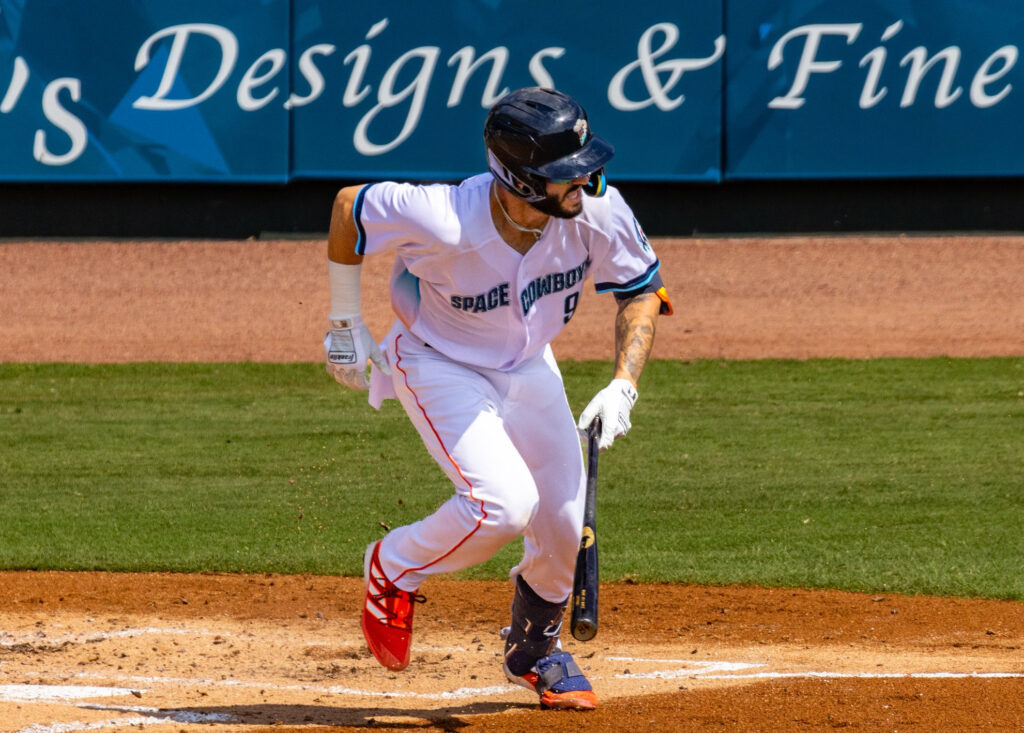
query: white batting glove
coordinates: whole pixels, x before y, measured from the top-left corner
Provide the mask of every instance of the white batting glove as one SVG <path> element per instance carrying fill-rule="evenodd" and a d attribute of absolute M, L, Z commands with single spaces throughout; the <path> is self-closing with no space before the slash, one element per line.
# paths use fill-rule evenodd
<path fill-rule="evenodd" d="M 637 391 L 627 379 L 615 378 L 593 398 L 581 414 L 577 426 L 581 436 L 585 439 L 590 424 L 597 418 L 601 418 L 601 433 L 598 444 L 599 451 L 609 449 L 616 437 L 624 436 L 631 427 L 629 416 L 638 396 Z"/>
<path fill-rule="evenodd" d="M 329 318 L 329 329 L 324 340 L 327 372 L 343 385 L 357 390 L 368 390 L 367 361 L 369 360 L 386 375 L 390 375 L 390 370 L 377 344 L 372 337 L 361 316 L 361 314 Z"/>

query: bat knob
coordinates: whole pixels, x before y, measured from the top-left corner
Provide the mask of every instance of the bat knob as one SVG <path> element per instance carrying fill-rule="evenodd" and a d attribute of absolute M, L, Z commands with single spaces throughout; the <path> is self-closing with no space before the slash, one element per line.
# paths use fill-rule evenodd
<path fill-rule="evenodd" d="M 581 620 L 573 624 L 571 631 L 574 638 L 580 641 L 589 641 L 595 637 L 597 632 L 597 626 L 589 621 Z"/>

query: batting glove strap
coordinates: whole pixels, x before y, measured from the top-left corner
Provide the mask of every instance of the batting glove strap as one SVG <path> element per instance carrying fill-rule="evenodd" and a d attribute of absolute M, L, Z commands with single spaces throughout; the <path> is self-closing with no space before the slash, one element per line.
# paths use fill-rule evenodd
<path fill-rule="evenodd" d="M 381 352 L 359 314 L 352 315 L 334 316 L 329 318 L 329 330 L 325 336 L 324 344 L 327 372 L 343 385 L 358 390 L 366 390 L 370 386 L 366 371 L 367 359 L 371 361 L 386 374 L 391 373 Z"/>

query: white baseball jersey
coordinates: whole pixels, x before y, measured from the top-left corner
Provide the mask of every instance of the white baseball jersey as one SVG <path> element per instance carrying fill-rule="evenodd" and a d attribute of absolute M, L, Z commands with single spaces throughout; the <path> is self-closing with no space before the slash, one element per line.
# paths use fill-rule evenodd
<path fill-rule="evenodd" d="M 654 279 L 660 265 L 631 209 L 613 186 L 601 198 L 583 196 L 583 213 L 571 219 L 550 218 L 538 242 L 523 256 L 503 241 L 492 222 L 488 197 L 493 176 L 489 172 L 469 178 L 458 185 L 418 185 L 389 182 L 371 184 L 361 189 L 353 210 L 359 236 L 355 252 L 365 256 L 397 249 L 393 299 L 411 333 L 458 362 L 491 369 L 511 369 L 538 354 L 566 325 L 576 311 L 584 281 L 592 276 L 596 292 L 627 292 L 644 288 Z M 400 265 L 418 280 L 403 278 Z"/>
<path fill-rule="evenodd" d="M 551 602 L 564 602 L 571 590 L 585 502 L 585 472 L 576 427 L 550 343 L 574 315 L 585 280 L 592 277 L 597 292 L 642 292 L 660 284 L 659 263 L 627 204 L 613 187 L 602 197 L 583 196 L 583 213 L 571 219 L 550 218 L 538 242 L 523 256 L 503 241 L 493 224 L 489 199 L 493 176 L 489 172 L 453 185 L 370 184 L 361 189 L 352 210 L 358 233 L 356 252 L 362 256 L 394 250 L 396 257 L 390 296 L 398 318 L 381 347 L 391 367 L 390 379 L 374 368 L 369 400 L 376 408 L 385 397 L 397 396 L 431 455 L 453 483 L 455 494 L 425 519 L 389 531 L 377 551 L 383 572 L 401 589 L 413 592 L 431 574 L 452 572 L 483 562 L 516 537 L 524 538 L 523 558 L 510 574 L 520 575 L 538 595 Z"/>

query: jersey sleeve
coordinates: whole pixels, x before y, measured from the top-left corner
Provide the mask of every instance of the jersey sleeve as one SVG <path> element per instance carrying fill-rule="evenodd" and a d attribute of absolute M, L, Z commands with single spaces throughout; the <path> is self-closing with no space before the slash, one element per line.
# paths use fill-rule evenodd
<path fill-rule="evenodd" d="M 659 272 L 660 262 L 641 226 L 630 208 L 616 189 L 608 188 L 608 218 L 604 227 L 603 247 L 595 248 L 593 270 L 594 288 L 599 293 L 613 293 L 619 301 L 648 292 L 657 294 L 662 301 L 662 313 L 671 314 L 672 308 Z"/>
<path fill-rule="evenodd" d="M 353 216 L 358 234 L 355 252 L 360 255 L 370 255 L 409 246 L 415 249 L 425 249 L 432 243 L 445 238 L 445 232 L 458 224 L 451 215 L 445 215 L 451 208 L 445 205 L 443 188 L 438 186 L 426 186 L 386 181 L 366 185 L 358 192 L 353 207 Z"/>

